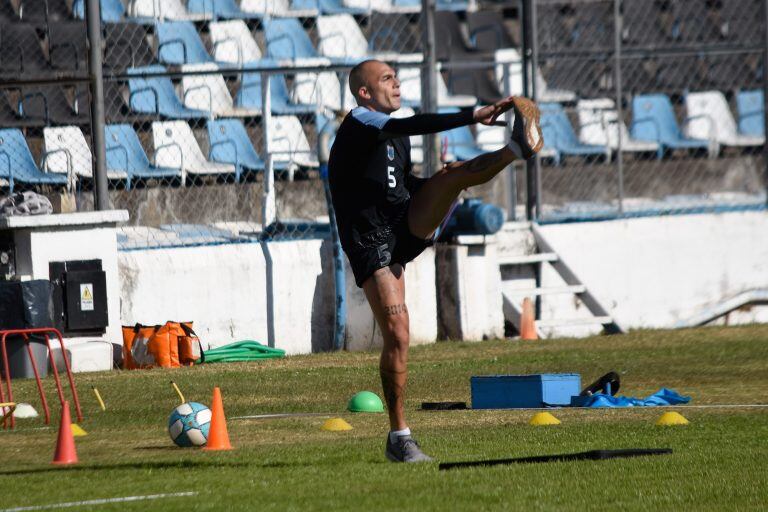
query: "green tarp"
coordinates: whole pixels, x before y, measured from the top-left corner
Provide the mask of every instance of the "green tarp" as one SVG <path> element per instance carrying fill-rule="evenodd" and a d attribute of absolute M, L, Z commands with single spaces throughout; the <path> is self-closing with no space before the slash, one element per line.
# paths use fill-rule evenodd
<path fill-rule="evenodd" d="M 285 351 L 281 349 L 271 348 L 251 340 L 244 340 L 206 351 L 203 352 L 203 357 L 196 362 L 196 364 L 204 363 L 235 362 L 251 361 L 275 358 L 281 358 L 285 356 Z"/>

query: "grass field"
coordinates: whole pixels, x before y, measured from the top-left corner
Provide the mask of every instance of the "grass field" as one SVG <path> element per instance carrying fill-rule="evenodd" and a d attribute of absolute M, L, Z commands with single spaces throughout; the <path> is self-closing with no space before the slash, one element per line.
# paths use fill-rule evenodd
<path fill-rule="evenodd" d="M 533 412 L 516 410 L 427 412 L 417 410 L 425 400 L 470 400 L 469 379 L 472 375 L 505 373 L 580 372 L 585 383 L 612 369 L 622 374 L 622 395 L 645 396 L 664 386 L 692 396 L 692 404 L 768 404 L 768 326 L 670 331 L 643 331 L 621 336 L 523 342 L 442 343 L 412 349 L 407 407 L 410 424 L 426 452 L 443 461 L 502 458 L 571 452 L 601 448 L 673 448 L 673 455 L 622 460 L 563 462 L 438 471 L 437 464 L 395 465 L 382 456 L 387 425 L 385 414 L 345 414 L 346 399 L 358 390 L 379 391 L 376 353 L 331 353 L 246 364 L 205 365 L 188 369 L 78 374 L 77 381 L 86 418 L 81 425 L 90 435 L 76 439 L 80 464 L 59 469 L 50 465 L 57 429 L 44 429 L 41 419 L 19 421 L 16 432 L 0 431 L 0 509 L 162 493 L 195 492 L 193 496 L 79 507 L 75 510 L 554 510 L 765 510 L 768 505 L 768 408 L 676 408 L 692 422 L 685 427 L 658 427 L 653 424 L 662 411 L 650 408 L 614 410 L 556 410 L 561 426 L 535 427 L 526 424 Z M 178 400 L 168 381 L 174 379 L 188 399 L 210 404 L 212 386 L 222 388 L 233 452 L 212 452 L 174 448 L 165 429 L 168 415 Z M 236 416 L 284 412 L 328 413 L 345 418 L 355 429 L 341 434 L 321 431 L 323 416 L 260 420 L 235 420 Z M 33 381 L 14 381 L 17 400 L 37 404 Z M 101 412 L 90 388 L 97 385 L 108 407 Z"/>

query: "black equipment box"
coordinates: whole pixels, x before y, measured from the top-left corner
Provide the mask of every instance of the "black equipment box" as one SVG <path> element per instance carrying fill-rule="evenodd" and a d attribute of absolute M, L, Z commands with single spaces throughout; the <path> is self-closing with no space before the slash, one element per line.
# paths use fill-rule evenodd
<path fill-rule="evenodd" d="M 80 260 L 82 261 L 50 262 L 49 267 L 50 278 L 53 285 L 53 295 L 55 326 L 66 335 L 90 335 L 103 334 L 108 323 L 106 283 L 106 275 L 101 266 L 101 260 Z"/>

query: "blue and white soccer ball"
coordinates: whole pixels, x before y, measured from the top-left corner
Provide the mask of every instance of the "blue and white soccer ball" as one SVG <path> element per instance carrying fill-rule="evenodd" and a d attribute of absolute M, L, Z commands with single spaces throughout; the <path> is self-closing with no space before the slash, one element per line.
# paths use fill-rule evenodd
<path fill-rule="evenodd" d="M 204 446 L 207 442 L 211 418 L 211 410 L 205 405 L 195 402 L 187 402 L 176 407 L 171 414 L 169 419 L 168 430 L 171 438 L 175 444 L 181 447 L 200 446 Z"/>

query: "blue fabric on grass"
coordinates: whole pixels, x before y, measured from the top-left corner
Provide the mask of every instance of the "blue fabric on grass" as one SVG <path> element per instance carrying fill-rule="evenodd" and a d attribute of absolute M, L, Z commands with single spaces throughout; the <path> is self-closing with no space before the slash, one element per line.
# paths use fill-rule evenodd
<path fill-rule="evenodd" d="M 582 407 L 630 407 L 653 406 L 663 406 L 685 404 L 692 399 L 688 396 L 679 395 L 676 391 L 665 388 L 661 388 L 659 391 L 643 399 L 620 396 L 612 396 L 600 393 L 592 395 Z"/>

